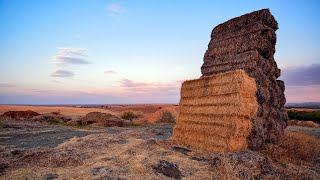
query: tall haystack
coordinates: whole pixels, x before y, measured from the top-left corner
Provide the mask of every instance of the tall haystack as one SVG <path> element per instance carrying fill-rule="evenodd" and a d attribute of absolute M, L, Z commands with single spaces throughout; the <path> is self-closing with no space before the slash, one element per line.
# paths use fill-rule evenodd
<path fill-rule="evenodd" d="M 249 148 L 254 150 L 262 147 L 265 143 L 276 142 L 283 133 L 286 126 L 288 117 L 284 107 L 286 100 L 284 94 L 285 87 L 283 81 L 276 79 L 280 76 L 280 72 L 274 59 L 276 36 L 275 32 L 278 28 L 278 24 L 268 9 L 257 11 L 238 17 L 232 19 L 215 27 L 212 32 L 211 39 L 204 57 L 204 62 L 201 68 L 203 77 L 197 81 L 202 81 L 206 76 L 219 75 L 226 72 L 242 69 L 252 78 L 255 80 L 256 90 L 255 94 L 258 108 L 256 114 L 251 117 L 252 126 L 247 138 L 246 142 Z M 185 139 L 175 137 L 178 132 L 181 134 L 185 133 L 189 130 L 186 124 L 180 127 L 179 122 L 183 122 L 185 118 L 183 108 L 178 119 L 173 138 L 181 142 L 189 142 L 184 144 L 192 145 L 190 136 L 186 136 Z M 223 93 L 229 90 L 222 86 L 215 91 L 207 91 L 205 87 L 203 90 L 197 89 L 190 93 L 195 95 L 203 91 L 209 93 L 218 91 Z M 225 106 L 214 106 L 216 109 L 216 113 L 220 114 L 225 111 Z M 204 98 L 209 104 L 217 101 L 220 97 Z M 220 118 L 220 122 L 229 123 L 235 117 L 231 116 L 228 118 Z M 210 129 L 209 133 L 216 133 L 221 134 L 222 128 Z M 203 109 L 197 108 L 193 108 L 194 113 L 201 109 L 201 113 L 210 114 Z M 215 121 L 215 115 L 207 117 L 208 122 Z M 224 104 L 233 104 L 232 99 L 225 99 Z M 204 139 L 211 138 L 205 134 L 198 134 Z M 183 106 L 183 96 L 179 105 Z M 193 117 L 194 121 L 198 121 L 198 117 Z M 199 100 L 194 100 L 194 107 Z M 204 124 L 201 128 L 207 128 Z M 182 93 L 185 93 L 183 89 L 184 84 L 182 88 Z M 235 105 L 234 108 L 240 108 Z M 224 151 L 229 149 L 227 147 Z"/>
<path fill-rule="evenodd" d="M 248 146 L 247 138 L 251 132 L 252 124 L 251 120 L 256 114 L 258 107 L 257 101 L 255 96 L 256 86 L 254 79 L 249 77 L 243 70 L 236 70 L 209 76 L 205 76 L 199 79 L 186 81 L 182 84 L 179 116 L 174 130 L 173 139 L 183 145 L 209 152 L 218 152 L 242 150 L 246 149 Z"/>
<path fill-rule="evenodd" d="M 262 10 L 253 12 L 230 20 L 215 27 L 212 32 L 211 39 L 204 57 L 204 62 L 201 68 L 203 76 L 211 75 L 236 69 L 242 69 L 246 71 L 250 77 L 255 79 L 257 86 L 257 90 L 256 94 L 259 106 L 256 117 L 253 121 L 253 129 L 249 138 L 251 149 L 259 149 L 264 143 L 277 141 L 279 137 L 283 132 L 286 126 L 287 116 L 284 106 L 286 100 L 284 94 L 284 82 L 276 79 L 280 76 L 280 72 L 274 59 L 276 36 L 275 32 L 278 28 L 278 23 L 267 8 Z"/>

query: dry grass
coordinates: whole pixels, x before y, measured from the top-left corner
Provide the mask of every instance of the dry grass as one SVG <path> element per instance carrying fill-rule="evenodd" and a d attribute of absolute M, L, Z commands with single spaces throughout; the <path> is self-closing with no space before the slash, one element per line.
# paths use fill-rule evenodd
<path fill-rule="evenodd" d="M 143 130 L 129 130 L 118 135 L 114 135 L 107 133 L 96 134 L 83 137 L 74 138 L 52 149 L 36 149 L 25 151 L 15 155 L 7 164 L 10 166 L 5 175 L 0 177 L 4 179 L 43 179 L 45 175 L 50 173 L 57 174 L 59 179 L 109 179 L 125 178 L 128 179 L 171 179 L 163 174 L 155 172 L 153 167 L 163 160 L 176 164 L 184 179 L 243 179 L 319 179 L 319 174 L 316 173 L 307 166 L 290 165 L 284 168 L 280 163 L 274 162 L 268 158 L 269 154 L 249 151 L 221 154 L 204 154 L 191 151 L 185 154 L 174 150 L 175 144 L 167 140 L 162 141 L 156 140 L 145 140 L 140 138 L 146 136 L 148 132 Z M 112 170 L 109 172 L 98 172 L 93 175 L 92 170 L 98 167 L 105 167 Z M 299 136 L 300 140 L 306 137 Z M 125 139 L 126 143 L 122 143 Z"/>
<path fill-rule="evenodd" d="M 299 126 L 308 127 L 312 127 L 316 128 L 320 127 L 320 125 L 312 121 L 306 121 L 292 120 L 288 120 L 288 125 L 291 126 Z"/>
<path fill-rule="evenodd" d="M 224 73 L 203 77 L 199 79 L 184 82 L 181 89 L 181 98 L 179 107 L 180 113 L 177 120 L 173 135 L 173 139 L 179 143 L 201 151 L 216 152 L 233 151 L 246 149 L 248 145 L 247 138 L 251 131 L 251 120 L 256 115 L 257 107 L 257 101 L 255 96 L 256 86 L 254 79 L 250 78 L 243 70 L 237 70 Z"/>
<path fill-rule="evenodd" d="M 269 156 L 274 160 L 279 162 L 286 163 L 299 164 L 297 165 L 304 164 L 310 164 L 316 158 L 314 157 L 319 157 L 320 153 L 320 140 L 312 136 L 299 132 L 285 132 L 285 133 L 281 138 L 278 144 L 271 144 L 267 145 L 265 149 L 262 152 Z"/>

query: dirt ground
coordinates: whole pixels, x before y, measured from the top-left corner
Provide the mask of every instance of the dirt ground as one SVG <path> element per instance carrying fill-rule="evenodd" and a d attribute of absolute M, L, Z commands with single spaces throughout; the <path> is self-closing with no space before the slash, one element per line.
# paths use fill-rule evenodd
<path fill-rule="evenodd" d="M 297 161 L 282 161 L 273 158 L 280 154 L 265 154 L 271 151 L 246 151 L 217 154 L 206 154 L 180 146 L 171 141 L 174 124 L 159 123 L 134 125 L 129 127 L 80 127 L 61 125 L 49 125 L 43 122 L 2 121 L 0 125 L 0 179 L 106 179 L 110 180 L 141 179 L 320 179 L 320 158 L 318 154 L 309 161 L 301 163 L 293 163 Z M 36 107 L 35 111 L 41 113 L 58 112 L 72 116 L 76 116 L 90 110 L 97 111 L 92 108 L 81 108 L 76 112 L 72 112 L 73 108 L 47 107 Z M 286 131 L 308 134 L 313 142 L 319 143 L 320 137 L 320 128 L 312 128 L 296 126 L 289 126 Z M 111 112 L 116 114 L 120 112 L 131 110 L 137 112 L 142 112 L 149 115 L 169 107 L 152 107 L 123 107 Z M 283 148 L 285 154 L 295 154 Z M 171 110 L 177 111 L 177 107 L 171 106 Z M 284 147 L 276 146 L 275 150 Z M 15 110 L 11 106 L 8 110 Z M 112 111 L 103 109 L 100 111 Z M 296 145 L 291 149 L 297 149 Z M 23 110 L 31 110 L 27 108 Z M 309 148 L 299 147 L 305 149 Z"/>
<path fill-rule="evenodd" d="M 320 172 L 309 167 L 293 165 L 280 165 L 272 161 L 259 152 L 246 151 L 242 152 L 210 155 L 194 152 L 189 149 L 175 145 L 170 139 L 172 133 L 173 125 L 160 124 L 129 127 L 87 128 L 81 129 L 62 126 L 50 126 L 37 123 L 32 124 L 20 122 L 2 127 L 0 131 L 0 179 L 119 179 L 221 179 L 232 179 L 236 177 L 240 179 L 254 178 L 252 179 L 287 178 L 299 176 L 318 180 Z M 304 132 L 314 132 L 315 129 L 303 128 Z M 299 131 L 299 128 L 294 128 L 294 131 Z M 320 132 L 318 128 L 316 134 Z"/>

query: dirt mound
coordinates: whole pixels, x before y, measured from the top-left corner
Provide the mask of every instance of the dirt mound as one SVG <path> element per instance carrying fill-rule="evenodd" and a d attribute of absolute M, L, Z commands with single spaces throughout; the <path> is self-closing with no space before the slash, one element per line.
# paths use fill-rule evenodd
<path fill-rule="evenodd" d="M 25 111 L 8 111 L 6 112 L 2 115 L 0 117 L 15 119 L 21 119 L 21 118 L 25 119 L 32 118 L 36 116 L 41 115 L 39 113 L 29 110 Z"/>
<path fill-rule="evenodd" d="M 140 118 L 138 120 L 139 122 L 150 123 L 175 123 L 175 120 L 177 116 L 178 112 L 178 108 L 174 107 L 175 108 L 169 107 L 168 108 L 164 108 L 156 111 L 156 112 L 145 114 Z"/>
<path fill-rule="evenodd" d="M 77 125 L 85 125 L 100 126 L 109 127 L 116 126 L 121 127 L 133 125 L 131 121 L 119 118 L 111 114 L 105 113 L 95 112 L 91 112 L 79 119 L 78 120 L 70 121 L 70 124 Z"/>
<path fill-rule="evenodd" d="M 32 121 L 49 122 L 58 122 L 62 123 L 63 122 L 67 122 L 71 120 L 71 118 L 63 115 L 61 114 L 49 113 L 51 114 L 46 114 L 35 116 L 31 119 Z"/>

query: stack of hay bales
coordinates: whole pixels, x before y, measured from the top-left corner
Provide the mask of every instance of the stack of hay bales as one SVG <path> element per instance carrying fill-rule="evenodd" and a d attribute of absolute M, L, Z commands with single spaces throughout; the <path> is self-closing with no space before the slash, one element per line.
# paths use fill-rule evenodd
<path fill-rule="evenodd" d="M 179 104 L 180 111 L 174 132 L 173 139 L 184 145 L 210 152 L 234 151 L 246 149 L 248 145 L 247 138 L 251 131 L 252 124 L 251 120 L 256 114 L 258 106 L 255 95 L 256 89 L 256 85 L 254 79 L 249 77 L 243 70 L 236 70 L 210 76 L 206 76 L 199 79 L 186 81 L 182 84 L 180 106 Z"/>
<path fill-rule="evenodd" d="M 201 69 L 203 75 L 201 79 L 213 75 L 220 75 L 220 73 L 242 69 L 251 77 L 255 80 L 256 88 L 256 100 L 258 105 L 258 109 L 255 115 L 251 117 L 252 126 L 246 142 L 249 148 L 254 150 L 262 147 L 265 143 L 277 141 L 280 135 L 283 133 L 286 126 L 287 116 L 284 106 L 286 100 L 284 94 L 284 82 L 276 79 L 281 75 L 273 56 L 275 52 L 276 36 L 275 32 L 278 28 L 278 24 L 268 9 L 262 10 L 253 12 L 230 20 L 215 27 L 212 32 L 211 39 L 204 57 L 204 62 Z M 181 131 L 186 132 L 179 123 L 184 121 L 184 117 L 183 96 L 180 103 L 182 107 L 180 114 L 175 131 Z M 182 142 L 182 139 L 174 134 L 173 139 Z M 230 119 L 221 119 L 222 122 L 229 123 Z M 220 113 L 222 107 L 218 107 L 216 113 Z M 209 116 L 208 122 L 212 120 L 215 117 Z M 233 102 L 226 100 L 225 104 Z M 186 145 L 191 145 L 190 143 L 181 143 Z M 192 111 L 198 111 L 195 107 Z M 222 151 L 228 151 L 227 147 Z M 223 91 L 228 89 L 220 89 Z"/>

